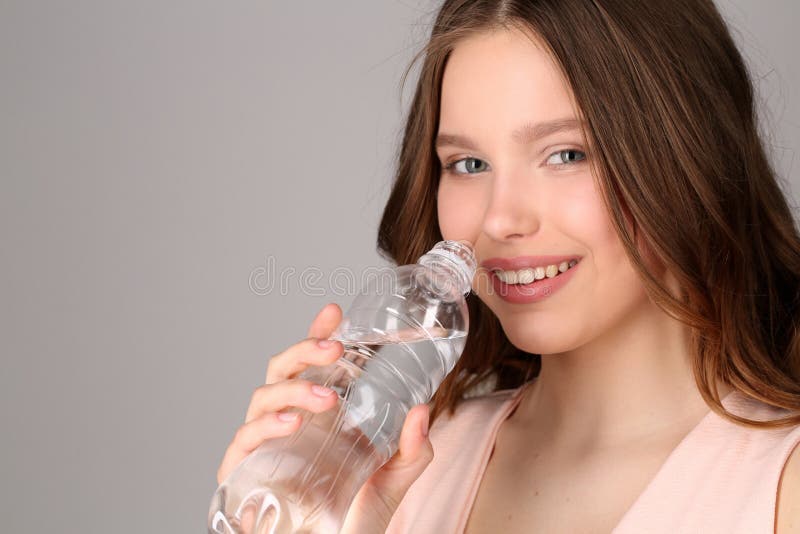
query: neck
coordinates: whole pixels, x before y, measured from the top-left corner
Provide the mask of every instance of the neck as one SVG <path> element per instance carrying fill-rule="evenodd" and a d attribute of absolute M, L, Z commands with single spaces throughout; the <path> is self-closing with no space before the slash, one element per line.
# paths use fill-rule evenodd
<path fill-rule="evenodd" d="M 636 311 L 629 318 L 590 343 L 568 352 L 543 355 L 540 375 L 524 393 L 514 417 L 553 445 L 582 449 L 621 445 L 646 439 L 684 435 L 709 411 L 696 386 L 690 360 L 689 329 L 648 301 L 646 309 Z M 725 384 L 716 384 L 722 399 L 733 389 Z"/>

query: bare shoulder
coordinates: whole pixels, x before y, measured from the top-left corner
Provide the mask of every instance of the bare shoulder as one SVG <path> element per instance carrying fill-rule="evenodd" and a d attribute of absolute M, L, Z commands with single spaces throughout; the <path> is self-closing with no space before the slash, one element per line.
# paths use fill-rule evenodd
<path fill-rule="evenodd" d="M 775 522 L 776 534 L 800 534 L 800 446 L 796 445 L 790 454 L 780 477 Z"/>

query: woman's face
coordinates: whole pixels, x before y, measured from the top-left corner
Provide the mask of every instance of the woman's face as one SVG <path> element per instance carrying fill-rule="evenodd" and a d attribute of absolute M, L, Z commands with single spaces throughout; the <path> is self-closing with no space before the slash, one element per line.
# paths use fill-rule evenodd
<path fill-rule="evenodd" d="M 460 42 L 450 56 L 444 73 L 437 151 L 442 167 L 438 198 L 438 218 L 443 238 L 473 242 L 480 267 L 474 282 L 474 291 L 498 317 L 512 344 L 530 353 L 552 354 L 572 350 L 619 326 L 648 300 L 641 281 L 633 269 L 612 226 L 590 168 L 588 148 L 580 132 L 570 90 L 550 56 L 519 31 L 501 31 L 474 36 Z M 541 280 L 527 283 L 539 267 L 554 264 Z M 492 267 L 505 267 L 505 273 L 492 273 Z M 562 273 L 572 259 L 579 263 Z M 550 258 L 529 258 L 533 256 L 555 256 Z"/>

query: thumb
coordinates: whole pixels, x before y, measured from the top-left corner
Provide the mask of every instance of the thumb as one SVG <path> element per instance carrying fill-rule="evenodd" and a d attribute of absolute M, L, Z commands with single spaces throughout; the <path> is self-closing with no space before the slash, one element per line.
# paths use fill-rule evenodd
<path fill-rule="evenodd" d="M 384 503 L 393 508 L 388 512 L 393 513 L 411 486 L 419 477 L 433 459 L 434 455 L 433 446 L 427 434 L 430 410 L 428 404 L 421 404 L 413 407 L 408 413 L 401 432 L 398 451 L 379 470 L 374 473 L 367 483 L 381 498 Z"/>

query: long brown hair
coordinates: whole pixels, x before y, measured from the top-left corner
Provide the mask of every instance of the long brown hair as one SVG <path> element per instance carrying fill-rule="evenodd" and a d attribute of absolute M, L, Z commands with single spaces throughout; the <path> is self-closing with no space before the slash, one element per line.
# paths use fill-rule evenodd
<path fill-rule="evenodd" d="M 569 84 L 586 125 L 583 133 L 593 157 L 593 170 L 615 228 L 650 297 L 666 312 L 692 329 L 693 371 L 700 393 L 713 411 L 739 424 L 768 428 L 800 424 L 800 413 L 770 422 L 753 421 L 725 411 L 713 383 L 719 378 L 746 395 L 779 408 L 800 412 L 800 336 L 798 332 L 798 303 L 800 284 L 800 240 L 792 213 L 759 137 L 753 87 L 746 66 L 712 0 L 446 0 L 437 15 L 429 41 L 404 72 L 403 83 L 420 56 L 424 58 L 406 123 L 393 186 L 379 227 L 378 248 L 383 255 L 399 264 L 413 262 L 440 239 L 435 198 L 441 169 L 433 144 L 438 128 L 441 83 L 448 56 L 461 39 L 479 32 L 513 28 L 525 30 L 547 46 Z M 496 316 L 472 293 L 468 298 L 470 325 L 465 352 L 432 399 L 432 422 L 446 407 L 452 415 L 466 390 L 493 374 L 497 389 L 516 388 L 539 373 L 542 357 L 516 349 L 507 339 Z M 682 291 L 674 296 L 647 268 L 636 242 L 640 241 L 674 275 Z"/>

